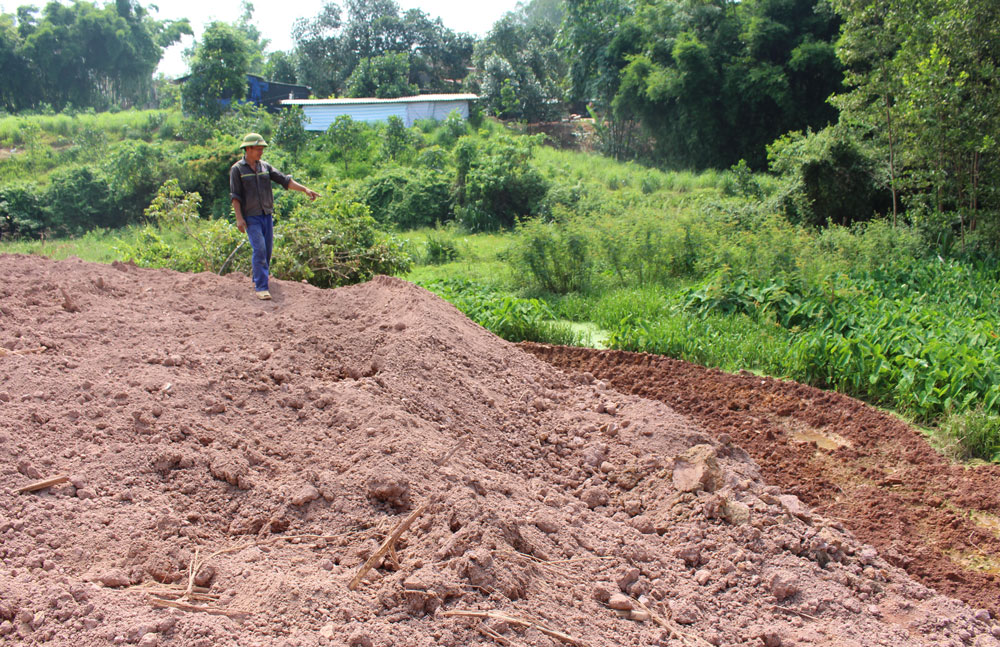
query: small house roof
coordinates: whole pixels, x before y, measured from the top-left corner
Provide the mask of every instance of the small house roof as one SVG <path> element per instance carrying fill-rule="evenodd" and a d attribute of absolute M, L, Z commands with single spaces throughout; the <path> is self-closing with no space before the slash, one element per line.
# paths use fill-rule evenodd
<path fill-rule="evenodd" d="M 471 101 L 479 98 L 474 94 L 425 94 L 394 98 L 345 98 L 323 99 L 286 99 L 281 101 L 281 105 L 347 105 L 393 103 L 436 102 L 467 100 Z"/>

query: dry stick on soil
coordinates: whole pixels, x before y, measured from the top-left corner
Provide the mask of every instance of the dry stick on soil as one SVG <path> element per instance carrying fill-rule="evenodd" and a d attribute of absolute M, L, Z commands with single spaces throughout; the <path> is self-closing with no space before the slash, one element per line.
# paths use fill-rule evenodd
<path fill-rule="evenodd" d="M 246 615 L 246 612 L 228 610 L 218 607 L 195 605 L 189 604 L 179 601 L 161 599 L 155 597 L 151 599 L 153 606 L 175 608 L 188 611 L 195 611 L 208 613 L 214 615 L 222 615 L 230 617 L 238 617 Z"/>
<path fill-rule="evenodd" d="M 467 440 L 463 438 L 448 452 L 441 458 L 434 461 L 436 466 L 440 467 L 450 460 L 456 452 L 463 448 Z"/>
<path fill-rule="evenodd" d="M 34 348 L 14 350 L 8 350 L 0 347 L 0 357 L 8 355 L 23 355 L 44 352 L 48 348 L 45 346 L 39 346 L 41 347 Z"/>
<path fill-rule="evenodd" d="M 219 271 L 218 275 L 222 276 L 235 256 L 242 247 L 247 243 L 248 239 L 244 239 L 229 255 L 224 262 Z"/>
<path fill-rule="evenodd" d="M 390 550 L 394 551 L 394 547 L 399 538 L 428 506 L 428 502 L 425 502 L 416 509 L 402 522 L 397 526 L 383 542 L 379 549 L 369 557 L 349 584 L 348 586 L 349 590 L 355 590 L 363 578 L 379 559 L 383 557 Z"/>
<path fill-rule="evenodd" d="M 20 494 L 33 492 L 66 482 L 69 480 L 69 476 L 64 474 L 37 481 L 17 489 L 15 492 Z"/>
<path fill-rule="evenodd" d="M 670 633 L 671 637 L 679 639 L 684 645 L 690 647 L 694 645 L 701 647 L 711 647 L 711 643 L 696 635 L 682 631 L 677 623 L 669 619 L 664 618 L 653 612 L 648 606 L 638 599 L 631 598 L 640 608 L 648 613 L 652 622 L 665 629 Z"/>
<path fill-rule="evenodd" d="M 197 547 L 188 568 L 188 580 L 187 587 L 183 590 L 162 592 L 158 591 L 151 591 L 153 606 L 168 606 L 189 611 L 199 611 L 217 615 L 242 615 L 242 612 L 231 612 L 221 608 L 208 605 L 195 605 L 182 602 L 182 600 L 209 600 L 219 597 L 214 595 L 206 595 L 207 589 L 194 585 L 197 575 L 207 562 L 219 555 L 241 551 L 252 546 L 262 545 L 279 541 L 287 541 L 297 539 L 316 539 L 328 540 L 339 539 L 335 536 L 317 535 L 309 535 L 275 537 L 268 540 L 248 543 L 215 551 L 205 558 L 199 561 Z M 156 595 L 161 595 L 179 596 L 177 601 L 164 599 Z"/>
<path fill-rule="evenodd" d="M 512 647 L 513 643 L 509 640 L 505 638 L 495 631 L 482 624 L 479 624 L 476 629 L 482 634 L 495 640 L 506 647 Z"/>
<path fill-rule="evenodd" d="M 777 605 L 772 605 L 773 609 L 781 611 L 790 613 L 811 620 L 817 621 L 820 620 L 816 617 L 794 609 Z"/>
<path fill-rule="evenodd" d="M 487 618 L 528 628 L 533 628 L 544 634 L 561 641 L 579 647 L 588 647 L 585 643 L 569 635 L 532 620 L 511 616 L 501 612 L 491 611 L 461 610 L 457 609 L 443 612 L 441 615 L 445 617 L 460 617 Z"/>

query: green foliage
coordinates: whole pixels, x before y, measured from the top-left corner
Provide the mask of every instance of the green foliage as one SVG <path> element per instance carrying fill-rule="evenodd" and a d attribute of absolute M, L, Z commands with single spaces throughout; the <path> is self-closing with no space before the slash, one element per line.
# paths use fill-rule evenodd
<path fill-rule="evenodd" d="M 405 252 L 401 241 L 380 230 L 364 204 L 348 203 L 332 198 L 326 197 L 299 205 L 275 232 L 275 246 L 278 251 L 272 264 L 272 275 L 282 279 L 306 281 L 319 287 L 333 287 L 366 281 L 378 274 L 396 274 L 408 271 L 412 261 Z"/>
<path fill-rule="evenodd" d="M 996 363 L 1000 356 L 992 312 L 1000 303 L 994 276 L 955 262 L 933 264 L 912 261 L 896 266 L 884 266 L 854 275 L 832 275 L 819 282 L 796 278 L 769 280 L 744 276 L 720 276 L 687 293 L 685 305 L 690 309 L 723 313 L 737 312 L 768 318 L 794 335 L 784 360 L 788 373 L 796 379 L 903 409 L 924 420 L 932 420 L 949 412 L 965 410 L 979 402 L 987 413 L 1000 413 L 1000 371 Z"/>
<path fill-rule="evenodd" d="M 411 262 L 399 241 L 379 230 L 364 205 L 324 197 L 314 202 L 304 203 L 275 226 L 275 252 L 271 266 L 271 274 L 278 279 L 309 282 L 320 287 L 332 287 L 365 281 L 377 274 L 393 274 L 407 271 Z M 147 213 L 158 222 L 159 228 L 148 226 L 139 231 L 135 244 L 120 240 L 118 248 L 123 258 L 144 266 L 167 267 L 181 271 L 220 271 L 234 250 L 238 250 L 226 270 L 248 273 L 250 269 L 250 253 L 245 236 L 228 220 L 201 221 L 195 217 L 198 205 L 197 194 L 185 194 L 176 183 L 169 183 L 162 188 Z M 176 244 L 168 243 L 167 238 L 175 238 L 183 242 Z"/>
<path fill-rule="evenodd" d="M 954 441 L 958 449 L 958 457 L 964 459 L 978 458 L 987 460 L 995 463 L 1000 462 L 1000 415 L 985 413 L 982 408 L 978 407 L 961 413 L 949 416 L 941 426 L 941 430 L 944 436 Z"/>
<path fill-rule="evenodd" d="M 343 161 L 345 176 L 349 171 L 349 162 L 365 158 L 369 148 L 369 141 L 365 124 L 355 121 L 348 115 L 339 115 L 328 128 L 322 138 L 322 145 L 328 153 L 331 161 Z"/>
<path fill-rule="evenodd" d="M 445 222 L 453 218 L 451 187 L 451 180 L 442 172 L 429 169 L 405 169 L 398 167 L 386 167 L 364 181 L 361 189 L 363 198 L 377 221 L 404 229 L 410 229 L 431 226 L 439 222 Z"/>
<path fill-rule="evenodd" d="M 954 240 L 952 229 L 966 248 L 966 236 L 985 225 L 985 232 L 975 234 L 974 243 L 994 254 L 1000 247 L 1000 229 L 994 224 L 1000 213 L 1000 165 L 996 164 L 1000 134 L 1000 49 L 994 36 L 1000 28 L 1000 15 L 990 0 L 930 0 L 923 2 L 834 0 L 831 4 L 844 19 L 843 33 L 837 52 L 847 67 L 846 82 L 850 91 L 834 99 L 841 112 L 841 123 L 862 139 L 872 141 L 884 186 L 891 192 L 894 218 L 905 206 L 908 219 L 924 229 L 945 253 Z"/>
<path fill-rule="evenodd" d="M 126 140 L 111 146 L 107 153 L 104 169 L 111 191 L 109 207 L 119 214 L 122 223 L 134 221 L 147 205 L 149 197 L 170 173 L 162 148 L 142 141 Z"/>
<path fill-rule="evenodd" d="M 456 260 L 459 256 L 459 251 L 453 237 L 437 228 L 428 233 L 425 240 L 425 248 L 426 252 L 423 260 L 427 264 L 437 265 L 451 262 Z"/>
<path fill-rule="evenodd" d="M 533 147 L 539 141 L 534 138 L 517 138 L 507 135 L 499 135 L 477 145 L 469 138 L 461 138 L 456 145 L 455 155 L 458 168 L 457 190 L 459 203 L 462 208 L 456 211 L 462 225 L 471 231 L 489 231 L 512 228 L 517 220 L 535 214 L 548 189 L 548 183 L 538 170 L 530 163 Z"/>
<path fill-rule="evenodd" d="M 98 169 L 92 166 L 74 166 L 59 169 L 52 173 L 49 186 L 45 191 L 42 198 L 45 208 L 45 228 L 56 235 L 78 235 L 83 232 L 96 227 L 114 228 L 126 225 L 126 220 L 120 212 L 112 209 L 112 197 L 107 177 Z"/>
<path fill-rule="evenodd" d="M 730 171 L 735 190 L 727 190 L 726 193 L 730 195 L 739 195 L 745 198 L 759 199 L 763 197 L 762 189 L 759 182 L 754 176 L 745 159 L 741 159 L 738 163 L 730 167 Z"/>
<path fill-rule="evenodd" d="M 401 52 L 397 53 L 386 53 L 379 56 L 361 59 L 347 80 L 347 96 L 356 97 L 394 98 L 415 95 L 419 90 L 418 86 L 408 82 L 410 65 L 408 53 Z"/>
<path fill-rule="evenodd" d="M 872 218 L 876 213 L 884 214 L 891 209 L 891 195 L 881 188 L 875 162 L 859 144 L 840 129 L 828 128 L 816 133 L 791 132 L 774 141 L 767 149 L 771 170 L 780 175 L 783 181 L 776 199 L 778 206 L 792 222 L 821 226 L 832 224 L 847 225 Z"/>
<path fill-rule="evenodd" d="M 587 290 L 591 280 L 591 266 L 593 262 L 590 237 L 577 222 L 571 220 L 560 224 L 529 220 L 519 225 L 517 241 L 511 248 L 511 262 L 525 271 L 523 278 L 526 282 L 546 292 L 562 294 Z"/>
<path fill-rule="evenodd" d="M 282 147 L 286 151 L 296 153 L 302 149 L 309 139 L 309 135 L 303 126 L 304 112 L 301 106 L 290 106 L 282 108 L 278 115 L 272 138 L 272 143 Z"/>
<path fill-rule="evenodd" d="M 530 341 L 559 344 L 573 344 L 579 338 L 568 325 L 554 322 L 555 316 L 550 307 L 538 299 L 525 299 L 493 291 L 484 286 L 460 279 L 434 281 L 423 285 L 454 305 L 473 321 L 508 341 Z"/>
<path fill-rule="evenodd" d="M 381 129 L 382 140 L 381 145 L 382 156 L 391 161 L 408 161 L 414 152 L 415 140 L 411 133 L 406 128 L 401 118 L 392 114 L 388 119 L 385 127 Z"/>
<path fill-rule="evenodd" d="M 47 218 L 39 195 L 31 185 L 23 184 L 12 184 L 0 188 L 0 238 L 36 238 L 45 231 Z"/>
<path fill-rule="evenodd" d="M 175 21 L 156 21 L 140 4 L 129 2 L 109 2 L 100 7 L 93 3 L 80 1 L 69 5 L 56 2 L 46 4 L 40 17 L 32 5 L 19 8 L 16 15 L 0 14 L 0 63 L 4 72 L 0 79 L 0 107 L 8 110 L 39 109 L 46 105 L 57 109 L 86 106 L 100 109 L 125 108 L 143 103 L 151 97 L 152 76 L 165 48 L 178 40 L 182 34 L 192 34 L 187 20 Z"/>
<path fill-rule="evenodd" d="M 625 2 L 618 0 L 569 1 L 561 35 L 569 50 L 571 95 L 578 105 L 593 111 L 604 150 L 618 158 L 645 157 L 671 168 L 727 167 L 744 158 L 752 169 L 764 167 L 764 145 L 790 129 L 822 128 L 835 119 L 836 114 L 825 99 L 840 88 L 842 73 L 833 45 L 839 22 L 824 0 L 750 1 L 732 3 L 644 0 Z"/>
<path fill-rule="evenodd" d="M 292 36 L 297 45 L 293 53 L 299 82 L 310 85 L 317 96 L 323 97 L 344 94 L 350 84 L 356 92 L 372 92 L 361 96 L 373 96 L 376 91 L 387 93 L 380 96 L 454 91 L 453 83 L 464 76 L 472 55 L 473 36 L 451 31 L 419 9 L 411 9 L 402 14 L 398 4 L 391 0 L 362 1 L 348 0 L 344 4 L 346 19 L 337 3 L 326 3 L 316 18 L 296 20 Z"/>
<path fill-rule="evenodd" d="M 567 69 L 566 60 L 555 47 L 557 25 L 548 20 L 533 19 L 524 5 L 515 10 L 507 13 L 496 22 L 487 36 L 477 44 L 473 62 L 477 69 L 471 79 L 487 112 L 501 118 L 534 121 L 548 121 L 556 118 L 561 96 L 561 80 Z"/>
<path fill-rule="evenodd" d="M 246 75 L 250 70 L 250 51 L 246 37 L 231 25 L 217 21 L 207 27 L 200 42 L 195 45 L 190 64 L 190 78 L 183 84 L 182 95 L 184 109 L 188 114 L 209 119 L 217 119 L 226 111 L 226 105 L 222 102 L 237 101 L 246 95 Z"/>

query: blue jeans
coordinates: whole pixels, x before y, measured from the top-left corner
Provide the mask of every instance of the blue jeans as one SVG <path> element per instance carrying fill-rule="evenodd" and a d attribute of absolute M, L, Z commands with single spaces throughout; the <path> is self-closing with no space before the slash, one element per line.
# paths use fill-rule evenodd
<path fill-rule="evenodd" d="M 247 216 L 245 220 L 247 225 L 246 231 L 252 250 L 252 275 L 256 291 L 268 290 L 269 266 L 272 254 L 273 244 L 273 215 Z"/>

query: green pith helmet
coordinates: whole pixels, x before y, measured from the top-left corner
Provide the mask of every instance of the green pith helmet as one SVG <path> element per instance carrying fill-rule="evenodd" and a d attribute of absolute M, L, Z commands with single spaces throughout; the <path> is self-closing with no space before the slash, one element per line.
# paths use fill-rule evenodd
<path fill-rule="evenodd" d="M 244 137 L 240 146 L 241 150 L 249 146 L 268 146 L 268 145 L 264 138 L 259 133 L 247 133 Z"/>

